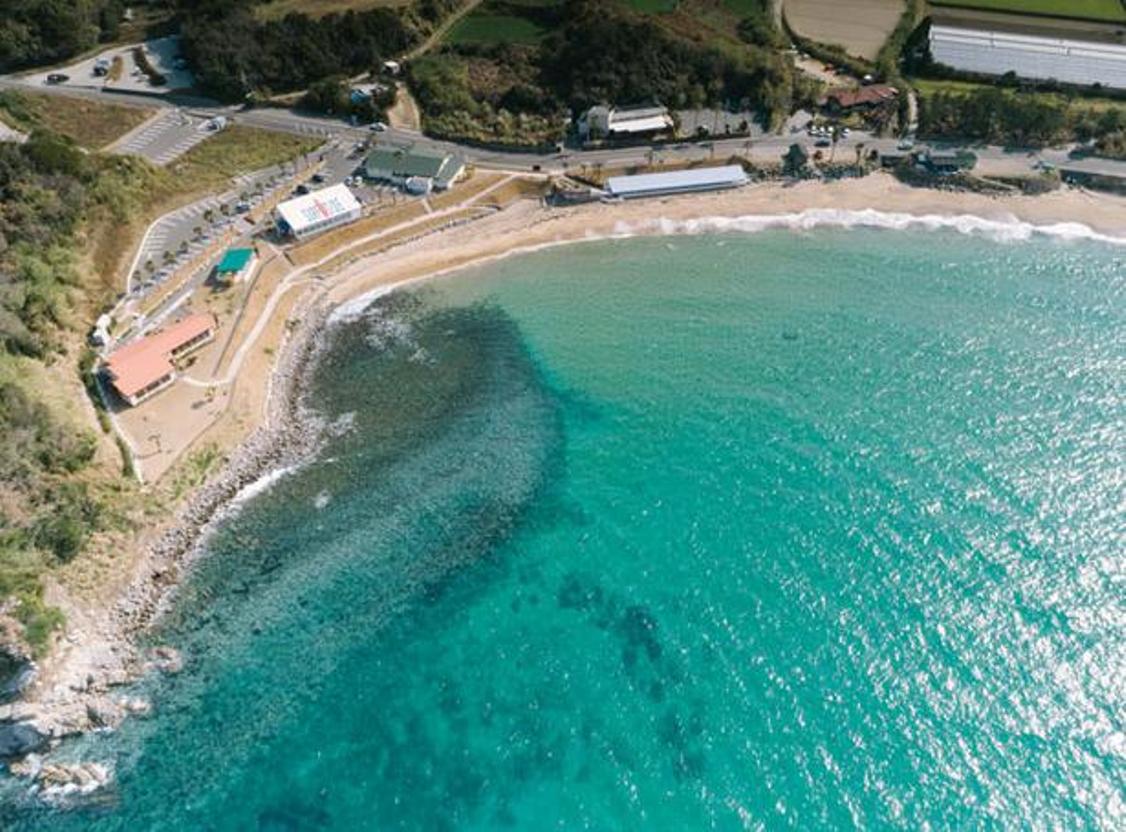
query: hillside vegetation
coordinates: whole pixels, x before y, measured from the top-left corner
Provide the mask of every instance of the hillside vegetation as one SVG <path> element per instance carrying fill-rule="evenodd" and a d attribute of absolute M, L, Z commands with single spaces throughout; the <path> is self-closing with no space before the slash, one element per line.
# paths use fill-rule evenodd
<path fill-rule="evenodd" d="M 87 149 L 100 149 L 139 125 L 152 115 L 153 110 L 143 107 L 132 107 L 91 100 L 15 91 L 0 91 L 0 111 L 6 123 L 26 133 L 38 128 L 45 128 L 65 136 Z"/>
<path fill-rule="evenodd" d="M 965 8 L 986 11 L 998 11 L 1063 17 L 1119 23 L 1126 22 L 1126 10 L 1120 0 L 929 0 L 933 5 Z"/>
<path fill-rule="evenodd" d="M 302 90 L 316 82 L 335 76 L 353 76 L 378 69 L 384 60 L 394 58 L 422 40 L 458 4 L 458 0 L 426 0 L 401 9 L 382 7 L 316 16 L 293 13 L 279 19 L 260 19 L 254 0 L 179 0 L 178 15 L 181 24 L 182 50 L 191 63 L 201 90 L 226 101 L 240 100 L 250 93 L 269 94 Z"/>
<path fill-rule="evenodd" d="M 89 383 L 94 356 L 83 344 L 83 336 L 93 319 L 114 297 L 116 266 L 127 250 L 131 236 L 159 208 L 226 185 L 233 174 L 270 165 L 314 149 L 313 140 L 235 127 L 203 142 L 166 169 L 155 168 L 141 158 L 84 152 L 73 140 L 43 127 L 28 107 L 30 138 L 25 144 L 0 143 L 0 619 L 13 618 L 34 651 L 43 651 L 62 617 L 44 601 L 43 576 L 82 563 L 91 547 L 109 550 L 145 507 L 112 442 L 94 420 L 92 402 L 83 402 L 82 381 Z"/>
<path fill-rule="evenodd" d="M 1074 141 L 1094 141 L 1099 152 L 1110 157 L 1123 158 L 1123 137 L 1126 132 L 1126 108 L 1116 101 L 1065 96 L 1061 94 L 958 82 L 918 80 L 916 84 L 920 93 L 919 134 L 928 137 L 965 138 L 1011 146 L 1049 146 Z"/>
<path fill-rule="evenodd" d="M 444 47 L 409 64 L 409 82 L 422 109 L 424 130 L 433 135 L 454 139 L 507 144 L 540 144 L 561 140 L 566 118 L 598 102 L 624 105 L 659 101 L 675 109 L 726 105 L 759 111 L 765 123 L 778 123 L 797 104 L 815 97 L 810 83 L 798 75 L 778 51 L 782 36 L 774 27 L 767 0 L 681 4 L 667 12 L 627 2 L 487 0 L 450 31 Z"/>
<path fill-rule="evenodd" d="M 97 436 L 74 415 L 82 410 L 40 385 L 58 372 L 77 376 L 74 330 L 82 328 L 82 314 L 94 296 L 103 295 L 107 289 L 81 279 L 80 254 L 91 216 L 123 219 L 144 189 L 148 167 L 134 159 L 110 159 L 84 154 L 69 138 L 37 129 L 25 144 L 0 143 L 0 606 L 23 626 L 29 643 L 41 650 L 60 616 L 44 604 L 39 576 L 44 570 L 70 561 L 82 550 L 90 536 L 115 520 L 103 493 L 106 486 L 89 470 L 97 448 Z"/>
<path fill-rule="evenodd" d="M 116 36 L 121 22 L 123 4 L 118 0 L 0 0 L 0 72 L 66 59 Z"/>

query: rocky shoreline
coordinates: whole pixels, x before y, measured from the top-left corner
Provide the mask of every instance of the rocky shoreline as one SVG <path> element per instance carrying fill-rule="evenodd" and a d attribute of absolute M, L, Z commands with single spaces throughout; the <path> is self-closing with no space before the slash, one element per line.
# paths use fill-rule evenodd
<path fill-rule="evenodd" d="M 147 715 L 151 709 L 149 701 L 114 691 L 135 682 L 148 673 L 178 673 L 184 661 L 176 650 L 165 645 L 143 650 L 139 638 L 166 612 L 184 575 L 203 548 L 203 544 L 240 492 L 272 471 L 302 464 L 317 451 L 324 426 L 305 408 L 302 378 L 318 354 L 330 307 L 323 292 L 308 303 L 304 314 L 288 335 L 271 374 L 266 416 L 259 427 L 239 445 L 217 476 L 210 479 L 190 497 L 167 528 L 150 547 L 133 582 L 96 628 L 86 627 L 67 636 L 67 649 L 75 660 L 62 662 L 64 670 L 49 688 L 28 655 L 20 689 L 8 692 L 9 704 L 0 705 L 0 762 L 5 762 L 9 773 L 30 783 L 28 794 L 54 803 L 69 801 L 99 791 L 112 783 L 112 765 L 101 763 L 52 763 L 45 758 L 63 739 L 91 731 L 114 730 L 126 717 Z"/>

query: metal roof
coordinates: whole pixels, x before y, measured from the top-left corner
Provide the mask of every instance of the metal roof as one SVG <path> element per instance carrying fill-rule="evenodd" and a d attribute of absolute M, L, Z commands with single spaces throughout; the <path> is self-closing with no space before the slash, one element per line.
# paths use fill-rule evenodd
<path fill-rule="evenodd" d="M 108 357 L 106 364 L 113 378 L 114 385 L 123 396 L 129 397 L 135 395 L 173 372 L 171 356 L 177 349 L 213 330 L 216 325 L 215 318 L 209 314 L 194 314 L 156 334 L 147 336 L 117 350 Z"/>
<path fill-rule="evenodd" d="M 277 207 L 277 213 L 294 233 L 300 233 L 307 228 L 333 218 L 362 210 L 360 204 L 347 186 L 338 184 L 280 203 Z"/>
<path fill-rule="evenodd" d="M 723 166 L 691 169 L 667 172 L 612 177 L 607 180 L 607 189 L 612 195 L 625 197 L 661 193 L 731 187 L 746 184 L 748 180 L 744 169 L 738 165 Z"/>
<path fill-rule="evenodd" d="M 216 268 L 217 273 L 239 272 L 245 268 L 255 254 L 254 250 L 250 248 L 233 248 L 226 251 Z"/>
<path fill-rule="evenodd" d="M 369 175 L 382 171 L 388 171 L 394 175 L 403 177 L 420 176 L 430 178 L 437 178 L 452 157 L 446 154 L 434 153 L 409 148 L 393 147 L 378 147 L 367 156 L 365 168 Z"/>
<path fill-rule="evenodd" d="M 666 114 L 641 117 L 619 118 L 610 117 L 609 130 L 615 133 L 632 133 L 660 131 L 670 129 L 673 125 L 671 117 Z"/>
<path fill-rule="evenodd" d="M 936 61 L 960 70 L 999 76 L 1010 70 L 1023 78 L 1052 79 L 1062 82 L 1083 85 L 1097 84 L 1126 90 L 1126 45 L 1103 43 L 1068 38 L 1035 36 L 1009 33 L 995 29 L 973 29 L 932 24 L 930 35 L 930 49 Z"/>

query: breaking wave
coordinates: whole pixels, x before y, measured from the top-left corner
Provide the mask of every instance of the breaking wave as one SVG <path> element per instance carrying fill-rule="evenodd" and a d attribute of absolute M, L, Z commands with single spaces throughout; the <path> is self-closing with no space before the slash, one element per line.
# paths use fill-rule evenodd
<path fill-rule="evenodd" d="M 808 209 L 797 213 L 750 215 L 732 217 L 710 216 L 686 220 L 659 218 L 641 223 L 618 223 L 611 237 L 628 237 L 643 234 L 696 234 L 722 232 L 738 232 L 751 233 L 773 229 L 810 230 L 820 227 L 853 228 L 858 227 L 903 230 L 915 227 L 930 230 L 947 229 L 970 235 L 982 235 L 1001 242 L 1025 241 L 1037 236 L 1051 237 L 1068 240 L 1088 240 L 1126 246 L 1126 236 L 1105 235 L 1082 223 L 1068 222 L 1037 225 L 1013 217 L 1005 220 L 989 219 L 970 214 L 916 214 L 875 210 Z"/>

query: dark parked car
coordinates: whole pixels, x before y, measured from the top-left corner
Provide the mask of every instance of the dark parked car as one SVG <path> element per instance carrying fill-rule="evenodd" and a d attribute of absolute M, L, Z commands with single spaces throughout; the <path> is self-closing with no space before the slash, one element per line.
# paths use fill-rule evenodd
<path fill-rule="evenodd" d="M 47 75 L 46 80 L 47 84 L 61 84 L 69 81 L 69 76 L 59 73 L 52 73 Z"/>

